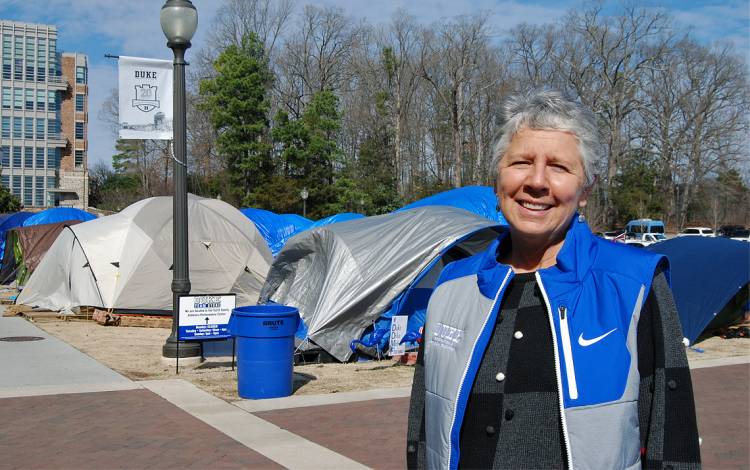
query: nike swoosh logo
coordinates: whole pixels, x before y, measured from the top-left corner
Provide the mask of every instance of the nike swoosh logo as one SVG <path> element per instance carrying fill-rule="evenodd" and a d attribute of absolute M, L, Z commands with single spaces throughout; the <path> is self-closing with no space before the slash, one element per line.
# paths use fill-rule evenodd
<path fill-rule="evenodd" d="M 597 337 L 590 339 L 584 339 L 583 333 L 579 336 L 578 340 L 579 346 L 586 347 L 596 343 L 615 331 L 618 328 L 615 328 Z"/>

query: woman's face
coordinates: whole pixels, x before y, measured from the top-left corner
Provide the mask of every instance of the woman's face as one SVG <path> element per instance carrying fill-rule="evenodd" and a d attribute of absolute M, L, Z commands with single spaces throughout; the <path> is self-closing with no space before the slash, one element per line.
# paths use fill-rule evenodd
<path fill-rule="evenodd" d="M 576 137 L 571 132 L 523 128 L 517 132 L 499 163 L 498 174 L 498 193 L 501 209 L 513 232 L 523 237 L 526 241 L 534 243 L 552 243 L 562 240 L 571 217 L 578 208 L 585 206 L 588 190 L 584 188 L 585 172 Z"/>

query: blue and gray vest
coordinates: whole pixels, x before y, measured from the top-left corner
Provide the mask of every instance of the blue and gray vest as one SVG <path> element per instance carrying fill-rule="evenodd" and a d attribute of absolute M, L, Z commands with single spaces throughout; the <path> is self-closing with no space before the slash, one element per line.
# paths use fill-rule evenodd
<path fill-rule="evenodd" d="M 568 468 L 585 469 L 632 469 L 641 467 L 638 409 L 639 378 L 636 334 L 641 308 L 649 291 L 654 272 L 662 256 L 611 242 L 592 235 L 586 224 L 573 218 L 555 266 L 537 271 L 536 278 L 546 305 L 552 334 L 560 411 Z M 495 324 L 505 290 L 514 274 L 510 267 L 497 262 L 496 253 L 504 234 L 482 253 L 450 264 L 443 271 L 429 302 L 424 335 L 426 460 L 428 468 L 457 468 L 460 454 L 459 437 L 464 414 L 472 385 Z"/>

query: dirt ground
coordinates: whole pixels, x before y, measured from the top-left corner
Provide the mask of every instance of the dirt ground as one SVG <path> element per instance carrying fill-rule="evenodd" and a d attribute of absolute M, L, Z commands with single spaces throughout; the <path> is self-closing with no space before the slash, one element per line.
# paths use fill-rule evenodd
<path fill-rule="evenodd" d="M 181 367 L 179 376 L 175 375 L 175 369 L 164 364 L 161 359 L 161 348 L 169 333 L 169 329 L 102 326 L 92 321 L 66 321 L 45 319 L 37 321 L 36 325 L 133 380 L 165 379 L 178 377 L 189 381 L 206 391 L 228 401 L 238 400 L 236 371 L 231 371 L 231 361 L 226 357 L 209 357 L 205 363 L 195 367 Z M 294 395 L 320 394 L 381 388 L 410 386 L 414 368 L 388 360 L 346 364 L 313 364 L 294 366 Z M 725 339 L 714 337 L 694 345 L 703 352 L 689 348 L 686 353 L 691 362 L 724 357 L 750 355 L 750 339 Z"/>
<path fill-rule="evenodd" d="M 161 359 L 161 348 L 169 334 L 169 329 L 154 328 L 102 326 L 92 321 L 45 320 L 35 321 L 36 325 L 132 380 L 145 380 L 175 378 L 187 380 L 204 390 L 228 401 L 238 400 L 236 371 L 231 371 L 231 361 L 229 357 L 208 357 L 205 363 L 194 367 L 180 367 L 180 374 L 175 376 L 175 368 L 164 364 Z M 321 394 L 382 388 L 410 386 L 414 368 L 387 360 L 344 364 L 313 364 L 294 366 L 294 395 Z"/>

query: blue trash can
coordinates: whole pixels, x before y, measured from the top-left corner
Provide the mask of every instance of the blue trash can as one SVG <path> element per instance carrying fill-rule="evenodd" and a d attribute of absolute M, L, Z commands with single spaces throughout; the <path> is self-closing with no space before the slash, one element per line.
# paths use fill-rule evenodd
<path fill-rule="evenodd" d="M 229 333 L 236 337 L 237 351 L 238 394 L 241 398 L 259 399 L 291 396 L 293 381 L 293 361 L 294 337 L 299 321 L 299 314 L 297 308 L 281 305 L 259 305 L 234 308 L 229 323 Z"/>

